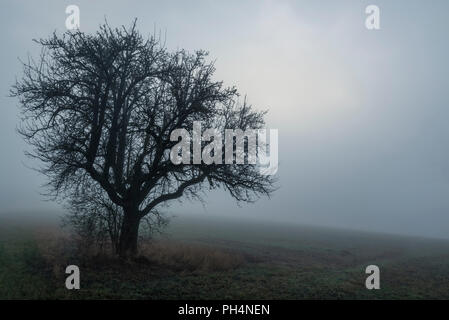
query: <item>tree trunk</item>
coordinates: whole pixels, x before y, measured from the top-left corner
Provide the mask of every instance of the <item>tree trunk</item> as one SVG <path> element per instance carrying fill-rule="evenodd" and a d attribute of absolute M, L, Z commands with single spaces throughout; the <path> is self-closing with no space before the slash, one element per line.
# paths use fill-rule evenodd
<path fill-rule="evenodd" d="M 133 257 L 137 254 L 137 250 L 138 232 L 140 221 L 137 210 L 128 208 L 124 208 L 124 213 L 123 222 L 121 228 L 120 236 L 118 246 L 118 254 L 121 258 L 125 258 L 125 259 Z"/>

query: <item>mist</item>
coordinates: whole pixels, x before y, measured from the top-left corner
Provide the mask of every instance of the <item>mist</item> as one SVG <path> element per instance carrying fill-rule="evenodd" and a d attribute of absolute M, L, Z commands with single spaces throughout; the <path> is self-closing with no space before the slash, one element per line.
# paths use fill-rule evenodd
<path fill-rule="evenodd" d="M 105 1 L 76 1 L 80 8 L 81 30 L 93 33 L 106 18 L 111 26 L 129 25 L 136 16 L 137 26 L 144 33 L 161 35 L 169 48 L 204 49 L 210 51 L 210 58 L 216 61 L 216 77 L 229 85 L 235 85 L 256 108 L 269 110 L 267 128 L 279 129 L 279 164 L 277 190 L 271 199 L 261 199 L 253 204 L 238 204 L 226 193 L 205 191 L 203 203 L 173 201 L 170 206 L 162 209 L 170 215 L 205 215 L 343 228 L 444 238 L 449 238 L 449 125 L 448 61 L 449 45 L 446 39 L 448 3 L 442 0 L 429 3 L 409 1 L 375 1 L 380 8 L 381 30 L 365 29 L 365 7 L 372 3 L 365 1 L 319 1 L 231 1 L 221 2 L 197 1 L 193 4 L 182 2 L 133 1 L 120 4 L 111 4 Z M 58 214 L 64 210 L 60 203 L 49 201 L 44 195 L 46 178 L 30 168 L 41 165 L 25 157 L 27 146 L 14 130 L 19 123 L 18 100 L 8 97 L 9 89 L 21 72 L 21 65 L 17 58 L 26 59 L 28 53 L 37 57 L 39 48 L 31 39 L 49 36 L 53 31 L 64 32 L 68 1 L 29 3 L 18 1 L 5 1 L 1 12 L 2 48 L 1 54 L 0 141 L 2 153 L 0 160 L 0 216 Z"/>

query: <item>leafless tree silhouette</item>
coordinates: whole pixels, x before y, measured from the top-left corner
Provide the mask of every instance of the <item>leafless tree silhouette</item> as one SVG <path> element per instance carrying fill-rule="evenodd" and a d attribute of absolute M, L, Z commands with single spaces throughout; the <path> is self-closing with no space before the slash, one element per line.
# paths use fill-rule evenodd
<path fill-rule="evenodd" d="M 168 152 L 177 142 L 170 141 L 170 133 L 175 129 L 191 130 L 194 121 L 201 121 L 203 128 L 236 129 L 261 128 L 264 124 L 264 112 L 255 111 L 246 101 L 241 102 L 237 90 L 213 79 L 214 64 L 206 61 L 207 52 L 201 51 L 190 53 L 183 50 L 170 51 L 155 36 L 145 38 L 138 32 L 135 21 L 130 27 L 112 28 L 105 22 L 95 34 L 87 34 L 78 30 L 34 41 L 43 47 L 39 60 L 30 58 L 24 64 L 24 73 L 11 90 L 12 96 L 19 97 L 22 113 L 22 122 L 18 132 L 34 147 L 29 155 L 42 161 L 43 166 L 40 170 L 49 178 L 49 191 L 56 197 L 79 194 L 90 185 L 96 184 L 103 190 L 111 202 L 123 210 L 123 220 L 117 245 L 119 256 L 128 257 L 136 254 L 139 225 L 143 218 L 154 213 L 157 207 L 166 202 L 183 196 L 197 197 L 204 186 L 226 189 L 238 201 L 252 202 L 262 195 L 273 193 L 273 177 L 261 175 L 256 165 L 197 164 L 172 164 Z"/>
<path fill-rule="evenodd" d="M 122 227 L 124 215 L 123 208 L 110 200 L 107 194 L 102 188 L 95 184 L 90 184 L 70 195 L 69 200 L 66 204 L 68 212 L 63 218 L 63 225 L 68 227 L 77 234 L 79 247 L 83 252 L 89 253 L 92 249 L 94 253 L 103 252 L 110 250 L 114 253 L 119 253 L 119 243 Z M 139 232 L 139 236 L 148 240 L 155 234 L 162 232 L 164 228 L 168 225 L 169 219 L 157 210 L 153 210 L 151 214 L 144 216 L 141 220 Z"/>

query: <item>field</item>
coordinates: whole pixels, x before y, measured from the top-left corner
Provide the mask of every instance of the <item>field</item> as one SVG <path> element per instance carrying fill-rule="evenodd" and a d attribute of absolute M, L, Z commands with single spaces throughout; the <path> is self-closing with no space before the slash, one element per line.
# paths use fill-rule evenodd
<path fill-rule="evenodd" d="M 25 224 L 19 221 L 3 221 L 0 225 L 0 299 L 7 299 L 433 299 L 449 299 L 449 241 L 320 228 L 193 216 L 174 219 L 165 233 L 151 242 L 145 241 L 142 246 L 142 256 L 134 263 L 123 263 L 111 257 L 94 255 L 87 258 L 75 253 L 73 241 L 59 229 L 57 223 L 45 221 Z M 79 265 L 81 272 L 81 289 L 68 291 L 65 287 L 65 267 L 70 264 Z M 380 266 L 380 290 L 366 290 L 365 285 L 365 267 L 371 264 Z"/>

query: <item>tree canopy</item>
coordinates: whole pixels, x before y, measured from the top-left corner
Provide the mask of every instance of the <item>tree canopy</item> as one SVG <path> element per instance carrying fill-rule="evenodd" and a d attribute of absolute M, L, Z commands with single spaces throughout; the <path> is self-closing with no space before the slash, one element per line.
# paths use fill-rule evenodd
<path fill-rule="evenodd" d="M 261 195 L 269 195 L 273 190 L 273 177 L 261 174 L 254 164 L 174 164 L 170 159 L 170 150 L 178 142 L 170 140 L 170 132 L 181 128 L 191 131 L 194 121 L 200 121 L 204 128 L 233 129 L 256 129 L 264 127 L 264 112 L 257 111 L 240 97 L 236 87 L 226 87 L 222 82 L 213 80 L 215 68 L 213 63 L 208 62 L 206 51 L 188 52 L 184 50 L 169 51 L 155 36 L 144 38 L 137 29 L 135 21 L 130 27 L 112 28 L 104 23 L 95 34 L 89 34 L 76 30 L 34 41 L 42 47 L 42 52 L 37 60 L 30 58 L 24 64 L 23 75 L 12 88 L 12 95 L 19 97 L 22 113 L 22 121 L 19 132 L 33 148 L 29 155 L 40 160 L 43 164 L 41 171 L 48 177 L 50 192 L 56 196 L 75 195 L 92 183 L 102 189 L 113 204 L 122 207 L 124 215 L 119 250 L 122 255 L 136 252 L 137 232 L 140 220 L 155 210 L 158 205 L 183 196 L 198 196 L 203 187 L 226 189 L 237 201 L 253 201 Z"/>

